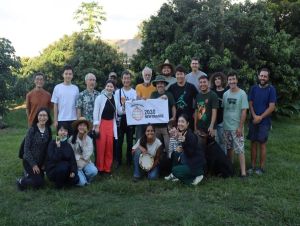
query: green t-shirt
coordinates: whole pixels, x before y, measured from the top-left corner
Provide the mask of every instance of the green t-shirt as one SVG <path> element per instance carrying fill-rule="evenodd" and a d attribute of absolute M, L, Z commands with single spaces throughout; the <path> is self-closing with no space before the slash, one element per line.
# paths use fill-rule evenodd
<path fill-rule="evenodd" d="M 166 95 L 168 99 L 168 103 L 169 117 L 170 119 L 172 116 L 172 107 L 176 105 L 174 104 L 176 104 L 173 96 L 170 92 L 167 91 L 166 90 L 164 94 L 160 94 L 156 91 L 152 92 L 152 93 L 150 97 L 152 99 L 156 99 L 164 95 Z"/>
<path fill-rule="evenodd" d="M 218 109 L 219 107 L 218 97 L 216 93 L 212 91 L 209 91 L 209 92 L 205 94 L 201 93 L 197 94 L 196 99 L 196 110 L 197 124 L 197 128 L 200 129 L 207 131 L 210 125 L 211 121 L 212 113 L 212 109 Z"/>
<path fill-rule="evenodd" d="M 231 131 L 235 130 L 239 127 L 241 116 L 242 109 L 248 109 L 249 107 L 246 93 L 241 89 L 240 88 L 238 92 L 231 92 L 231 90 L 226 91 L 223 96 L 223 105 L 224 109 L 223 114 L 223 124 L 224 130 L 231 130 Z"/>

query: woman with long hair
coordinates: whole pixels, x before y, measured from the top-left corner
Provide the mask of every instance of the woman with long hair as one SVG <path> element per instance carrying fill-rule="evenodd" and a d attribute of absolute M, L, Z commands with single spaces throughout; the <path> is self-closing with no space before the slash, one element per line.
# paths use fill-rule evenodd
<path fill-rule="evenodd" d="M 146 127 L 142 136 L 133 147 L 132 149 L 134 162 L 134 170 L 133 181 L 136 182 L 140 179 L 142 175 L 141 174 L 140 159 L 141 155 L 149 155 L 150 160 L 152 157 L 153 161 L 152 167 L 143 170 L 148 173 L 148 179 L 154 179 L 158 178 L 159 172 L 159 161 L 160 155 L 162 148 L 162 144 L 160 140 L 155 136 L 155 129 L 153 125 L 149 124 Z"/>
<path fill-rule="evenodd" d="M 22 191 L 29 187 L 38 188 L 42 187 L 44 184 L 44 177 L 45 161 L 47 150 L 48 145 L 52 138 L 52 132 L 50 127 L 52 123 L 51 117 L 48 108 L 40 108 L 37 112 L 33 121 L 32 125 L 27 132 L 24 144 L 23 165 L 26 172 L 26 176 L 21 178 L 17 180 L 17 185 L 18 189 Z"/>

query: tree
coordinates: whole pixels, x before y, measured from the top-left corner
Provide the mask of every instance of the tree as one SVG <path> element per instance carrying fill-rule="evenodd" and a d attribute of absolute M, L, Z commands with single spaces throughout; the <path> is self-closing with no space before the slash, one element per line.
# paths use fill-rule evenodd
<path fill-rule="evenodd" d="M 100 38 L 101 31 L 100 29 L 102 22 L 106 20 L 105 13 L 103 10 L 103 7 L 98 4 L 98 3 L 93 1 L 93 2 L 86 3 L 88 2 L 82 2 L 80 6 L 76 11 L 74 17 L 74 18 L 77 22 L 82 28 L 82 32 L 89 35 L 90 36 L 94 37 L 95 36 L 99 36 Z"/>
<path fill-rule="evenodd" d="M 11 43 L 8 39 L 4 38 L 0 38 L 0 91 L 1 89 L 0 96 L 0 116 L 4 115 L 8 109 L 8 105 L 10 100 L 12 100 L 14 96 L 13 93 L 13 83 L 14 77 L 12 73 L 12 69 L 21 67 L 20 66 L 20 59 L 15 54 L 15 50 Z"/>

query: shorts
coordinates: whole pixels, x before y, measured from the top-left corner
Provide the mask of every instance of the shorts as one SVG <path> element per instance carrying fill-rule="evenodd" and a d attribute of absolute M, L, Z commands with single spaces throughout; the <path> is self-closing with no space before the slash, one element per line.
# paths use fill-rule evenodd
<path fill-rule="evenodd" d="M 249 132 L 247 138 L 248 139 L 253 142 L 266 143 L 268 139 L 269 129 L 270 131 L 270 125 L 266 125 L 254 124 L 251 122 L 249 124 Z"/>
<path fill-rule="evenodd" d="M 236 131 L 224 130 L 224 141 L 226 149 L 229 150 L 234 149 L 234 152 L 237 154 L 243 154 L 244 152 L 244 137 L 242 136 L 238 137 L 236 134 Z"/>

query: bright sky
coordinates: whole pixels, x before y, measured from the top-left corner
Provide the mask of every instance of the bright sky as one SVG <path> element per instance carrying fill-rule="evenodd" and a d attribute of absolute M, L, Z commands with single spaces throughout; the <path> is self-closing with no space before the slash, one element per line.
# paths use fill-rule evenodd
<path fill-rule="evenodd" d="M 0 36 L 9 39 L 14 47 L 18 56 L 37 56 L 45 48 L 50 44 L 60 38 L 65 34 L 72 34 L 72 32 L 81 30 L 73 18 L 76 10 L 84 0 L 1 0 L 0 17 Z M 101 28 L 103 39 L 124 39 L 133 38 L 138 31 L 138 25 L 144 20 L 155 14 L 166 0 L 98 0 L 99 4 L 103 6 L 106 13 L 106 19 Z M 87 0 L 84 2 L 90 2 Z"/>

